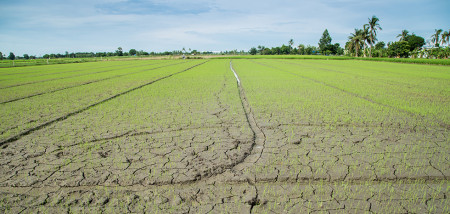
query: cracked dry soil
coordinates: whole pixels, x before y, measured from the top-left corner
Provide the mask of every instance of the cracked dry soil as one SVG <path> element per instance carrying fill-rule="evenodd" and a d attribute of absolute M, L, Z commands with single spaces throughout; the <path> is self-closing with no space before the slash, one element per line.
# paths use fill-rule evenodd
<path fill-rule="evenodd" d="M 36 131 L 7 144 L 0 151 L 0 211 L 6 213 L 241 213 L 449 213 L 449 181 L 450 169 L 448 131 L 442 127 L 410 128 L 391 126 L 355 125 L 331 127 L 327 124 L 295 121 L 291 115 L 271 113 L 268 118 L 255 113 L 247 98 L 244 81 L 238 84 L 226 61 L 217 60 L 209 62 L 114 99 Z M 153 126 L 129 119 L 129 114 L 157 124 Z M 126 101 L 130 99 L 144 100 L 131 106 Z M 124 109 L 130 110 L 138 114 L 126 113 Z M 244 71 L 236 70 L 236 77 Z"/>

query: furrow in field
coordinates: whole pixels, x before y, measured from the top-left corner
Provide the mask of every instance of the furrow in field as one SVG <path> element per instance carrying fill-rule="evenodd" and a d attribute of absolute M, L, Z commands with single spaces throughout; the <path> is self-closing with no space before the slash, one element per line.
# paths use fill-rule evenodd
<path fill-rule="evenodd" d="M 127 61 L 126 63 L 118 61 L 98 61 L 96 62 L 73 63 L 61 64 L 56 64 L 33 66 L 16 67 L 2 68 L 0 70 L 0 79 L 4 77 L 5 78 L 10 78 L 11 75 L 17 75 L 25 77 L 29 74 L 32 75 L 37 75 L 55 72 L 61 72 L 72 71 L 76 70 L 79 71 L 96 69 L 108 67 L 113 66 L 123 66 L 132 64 L 136 64 L 137 61 Z M 157 61 L 159 60 L 154 60 Z"/>
<path fill-rule="evenodd" d="M 0 81 L 11 80 L 11 79 L 20 78 L 38 77 L 51 75 L 62 74 L 66 73 L 77 72 L 86 70 L 86 68 L 82 68 L 84 69 L 69 70 L 65 71 L 59 71 L 57 70 L 56 72 L 43 70 L 43 71 L 32 72 L 32 73 L 36 73 L 40 72 L 44 73 L 44 74 L 26 75 L 26 76 L 21 74 L 30 74 L 30 72 L 28 73 L 13 73 L 9 74 L 1 75 L 0 76 L 5 76 L 18 75 L 18 77 L 14 77 L 9 79 L 1 79 Z M 117 65 L 110 65 L 108 66 L 101 66 L 97 67 L 93 66 L 89 69 L 97 69 L 104 68 L 117 67 Z"/>
<path fill-rule="evenodd" d="M 406 113 L 413 115 L 413 113 L 405 110 L 403 109 L 399 109 L 393 106 L 391 106 L 381 103 L 375 101 L 367 97 L 363 97 L 355 93 L 348 91 L 322 81 L 317 80 L 303 75 L 286 70 L 276 67 L 259 62 L 258 62 L 251 60 L 252 62 L 268 67 L 276 69 L 280 71 L 288 73 L 302 78 L 316 83 L 324 85 L 328 87 L 333 88 L 353 96 L 356 97 L 363 99 L 372 103 L 386 107 L 393 108 Z"/>
<path fill-rule="evenodd" d="M 284 72 L 294 75 L 313 82 L 332 88 L 355 97 L 365 100 L 374 104 L 393 109 L 407 114 L 411 116 L 417 116 L 425 119 L 426 118 L 430 119 L 430 121 L 437 120 L 440 126 L 446 129 L 450 129 L 450 124 L 447 124 L 442 121 L 428 117 L 419 113 L 415 112 L 402 108 L 394 106 L 384 103 L 376 101 L 366 96 L 362 96 L 358 94 L 344 89 L 328 83 L 323 81 L 318 80 L 295 72 L 290 71 L 277 67 L 269 65 L 259 62 L 252 60 L 252 62 Z"/>
<path fill-rule="evenodd" d="M 264 149 L 266 138 L 264 133 L 257 123 L 253 114 L 253 112 L 249 104 L 246 96 L 245 91 L 240 82 L 239 76 L 232 66 L 232 62 L 230 60 L 230 68 L 236 77 L 237 85 L 242 106 L 244 110 L 247 121 L 253 133 L 253 143 L 251 147 L 250 153 L 241 162 L 236 164 L 234 168 L 236 170 L 242 170 L 250 166 L 255 163 L 260 159 Z"/>
<path fill-rule="evenodd" d="M 38 93 L 27 96 L 16 98 L 9 100 L 1 102 L 0 103 L 0 104 L 4 104 L 21 100 L 25 99 L 30 98 L 41 95 L 52 93 L 68 89 L 82 86 L 90 84 L 107 80 L 122 77 L 128 75 L 134 74 L 147 71 L 153 70 L 161 68 L 175 65 L 184 63 L 186 62 L 181 62 L 177 63 L 166 65 L 161 66 L 149 69 L 142 70 L 133 72 L 130 72 L 125 74 L 117 75 L 101 79 L 90 81 L 81 84 L 65 87 L 54 90 L 41 92 L 42 93 Z M 155 63 L 158 64 L 160 63 Z"/>
<path fill-rule="evenodd" d="M 57 80 L 65 79 L 83 76 L 88 75 L 96 74 L 101 73 L 109 72 L 123 69 L 132 68 L 142 67 L 152 65 L 153 63 L 150 64 L 138 65 L 117 68 L 115 69 L 111 69 L 100 71 L 95 72 L 91 72 L 83 74 L 67 76 L 56 78 L 47 79 L 43 80 L 29 82 L 21 83 L 13 85 L 5 86 L 6 87 L 1 87 L 0 90 L 3 89 L 11 88 L 20 86 L 33 84 L 47 82 Z"/>
<path fill-rule="evenodd" d="M 306 67 L 326 71 L 334 72 L 342 74 L 347 75 L 351 77 L 364 80 L 369 79 L 373 82 L 375 82 L 389 85 L 389 87 L 402 85 L 401 86 L 410 90 L 417 88 L 424 89 L 433 90 L 437 89 L 434 87 L 430 87 L 427 83 L 422 80 L 425 78 L 442 81 L 442 78 L 419 77 L 414 80 L 419 80 L 422 82 L 412 83 L 410 79 L 406 81 L 400 81 L 405 78 L 400 75 L 391 72 L 378 69 L 364 68 L 360 68 L 363 72 L 350 72 L 344 69 L 355 69 L 354 67 L 338 66 L 334 64 L 330 65 L 318 62 L 310 63 L 312 62 L 302 62 L 300 65 L 298 62 L 280 61 L 285 64 L 294 65 L 305 68 Z M 372 73 L 383 73 L 388 75 L 381 76 L 377 76 Z M 450 89 L 446 88 L 439 92 L 443 93 L 450 90 Z M 369 69 L 373 72 L 368 72 Z M 395 78 L 392 77 L 395 76 Z"/>
<path fill-rule="evenodd" d="M 425 115 L 436 118 L 441 123 L 449 124 L 448 109 L 440 107 L 448 104 L 450 100 L 448 96 L 450 89 L 444 86 L 449 84 L 448 67 L 436 66 L 410 65 L 376 62 L 362 62 L 354 63 L 347 61 L 337 61 L 331 62 L 323 60 L 314 62 L 308 61 L 297 61 L 293 63 L 286 62 L 282 63 L 278 62 L 271 64 L 314 79 L 319 79 L 322 81 L 348 91 L 358 94 L 363 97 L 367 97 L 378 102 L 406 110 L 421 115 Z M 294 68 L 289 64 L 298 64 L 304 67 Z"/>
<path fill-rule="evenodd" d="M 161 77 L 146 83 L 130 89 L 100 101 L 73 112 L 67 114 L 50 121 L 44 123 L 32 128 L 20 133 L 20 134 L 16 135 L 5 140 L 0 142 L 0 146 L 13 142 L 18 140 L 24 136 L 28 135 L 33 132 L 44 128 L 57 122 L 62 121 L 72 116 L 76 115 L 85 111 L 91 108 L 102 104 L 106 102 L 121 96 L 123 95 L 142 88 L 146 86 L 167 78 L 168 78 L 174 75 L 184 72 L 202 64 L 206 63 L 204 62 L 197 64 L 181 71 L 173 73 L 169 75 Z"/>
<path fill-rule="evenodd" d="M 40 81 L 50 79 L 65 77 L 76 74 L 82 74 L 111 69 L 135 65 L 140 63 L 121 63 L 123 64 L 111 61 L 106 62 L 89 63 L 73 64 L 51 65 L 37 66 L 39 67 L 27 67 L 30 69 L 31 75 L 26 73 L 21 73 L 14 75 L 14 73 L 10 75 L 0 75 L 0 80 L 3 80 L 0 85 L 2 87 L 20 84 L 30 82 Z"/>

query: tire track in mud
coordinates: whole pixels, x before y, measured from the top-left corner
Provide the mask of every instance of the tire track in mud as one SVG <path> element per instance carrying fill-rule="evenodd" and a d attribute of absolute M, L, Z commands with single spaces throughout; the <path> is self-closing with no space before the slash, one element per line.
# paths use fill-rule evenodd
<path fill-rule="evenodd" d="M 99 73 L 103 73 L 117 70 L 131 68 L 142 67 L 150 65 L 154 65 L 152 64 L 144 64 L 146 65 L 131 66 L 127 67 L 123 67 L 115 69 L 106 70 L 90 73 L 83 74 L 57 78 L 49 79 L 38 81 L 22 83 L 14 85 L 7 86 L 0 88 L 0 90 L 2 89 L 6 89 L 20 86 L 34 84 L 39 83 L 52 81 L 54 80 L 67 79 L 75 77 L 90 75 Z"/>
<path fill-rule="evenodd" d="M 0 102 L 0 104 L 4 104 L 13 102 L 21 100 L 30 98 L 41 95 L 48 94 L 64 90 L 72 88 L 74 88 L 99 82 L 124 76 L 138 73 L 146 71 L 155 70 L 160 68 L 167 67 L 184 63 L 187 63 L 185 62 L 180 62 L 182 63 L 178 63 L 161 66 L 149 69 L 139 71 L 123 74 L 101 79 L 88 82 L 77 85 L 66 87 L 50 91 L 39 93 L 27 96 L 14 99 L 6 101 Z M 156 65 L 154 64 L 149 64 L 152 65 Z M 157 63 L 155 64 L 159 64 L 161 63 Z"/>
<path fill-rule="evenodd" d="M 42 129 L 60 121 L 66 120 L 67 119 L 72 116 L 74 116 L 85 111 L 109 101 L 116 98 L 147 86 L 159 81 L 170 77 L 184 72 L 201 65 L 207 62 L 207 61 L 200 63 L 192 66 L 181 71 L 173 73 L 169 75 L 161 77 L 146 83 L 130 89 L 100 101 L 73 112 L 67 114 L 50 121 L 46 122 L 42 124 L 27 130 L 19 134 L 0 142 L 0 146 L 4 147 L 6 144 L 17 141 L 23 137 L 28 135 L 34 132 Z"/>
<path fill-rule="evenodd" d="M 417 116 L 423 119 L 428 117 L 423 115 L 416 113 L 390 105 L 378 102 L 370 98 L 361 96 L 355 93 L 345 90 L 333 85 L 308 77 L 289 71 L 276 67 L 272 66 L 259 62 L 253 61 L 255 60 L 249 60 L 252 62 L 260 65 L 278 70 L 283 72 L 288 73 L 313 82 L 329 87 L 335 89 L 352 96 L 355 97 L 362 99 L 374 104 L 393 109 L 403 113 L 405 113 L 411 116 Z M 447 124 L 443 122 L 433 118 L 429 118 L 438 122 L 440 126 L 448 130 L 450 129 L 450 124 Z"/>
<path fill-rule="evenodd" d="M 242 86 L 238 75 L 234 69 L 230 60 L 230 68 L 236 77 L 237 85 L 239 92 L 240 99 L 244 110 L 247 121 L 253 133 L 253 142 L 251 146 L 250 154 L 244 158 L 242 162 L 233 167 L 236 170 L 242 170 L 257 162 L 260 158 L 264 150 L 265 146 L 266 137 L 264 133 L 257 123 L 247 99 L 244 88 Z"/>

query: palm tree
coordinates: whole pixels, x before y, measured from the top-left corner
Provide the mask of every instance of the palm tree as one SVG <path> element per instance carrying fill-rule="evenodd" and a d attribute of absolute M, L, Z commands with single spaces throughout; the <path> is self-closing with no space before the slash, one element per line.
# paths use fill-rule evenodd
<path fill-rule="evenodd" d="M 369 44 L 372 50 L 373 46 L 377 40 L 376 35 L 377 37 L 377 29 L 382 30 L 382 29 L 379 23 L 378 24 L 379 20 L 374 14 L 371 18 L 368 19 L 369 23 L 364 25 L 369 27 Z M 369 54 L 369 56 L 372 57 L 372 52 L 371 50 Z"/>
<path fill-rule="evenodd" d="M 448 31 L 446 31 L 442 33 L 441 40 L 442 45 L 444 46 L 444 44 L 449 43 L 450 31 L 450 30 Z"/>
<path fill-rule="evenodd" d="M 397 35 L 397 39 L 398 38 L 400 37 L 399 41 L 404 41 L 409 34 L 409 31 L 405 30 L 403 30 L 402 33 Z"/>
<path fill-rule="evenodd" d="M 292 49 L 294 43 L 293 39 L 290 39 L 288 43 L 289 43 L 289 49 L 291 53 Z"/>
<path fill-rule="evenodd" d="M 364 25 L 363 28 L 363 30 L 361 32 L 361 36 L 363 44 L 363 48 L 364 52 L 363 51 L 364 57 L 366 57 L 366 44 L 367 46 L 366 42 L 367 40 L 367 43 L 371 43 L 369 41 L 369 29 L 368 27 Z"/>
<path fill-rule="evenodd" d="M 435 47 L 439 47 L 440 39 L 439 37 L 443 30 L 441 29 L 435 29 L 435 35 L 434 33 L 431 37 L 431 43 L 432 41 L 435 45 Z"/>
<path fill-rule="evenodd" d="M 351 34 L 352 35 L 347 38 L 351 41 L 350 42 L 348 46 L 348 50 L 349 48 L 350 50 L 355 49 L 355 56 L 358 57 L 358 54 L 361 47 L 361 45 L 365 44 L 365 41 L 363 35 L 364 33 L 362 29 L 355 29 L 355 32 Z"/>

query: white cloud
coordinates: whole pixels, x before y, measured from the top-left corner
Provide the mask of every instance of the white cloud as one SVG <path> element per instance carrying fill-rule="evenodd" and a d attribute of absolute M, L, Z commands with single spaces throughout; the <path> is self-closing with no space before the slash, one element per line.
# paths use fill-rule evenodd
<path fill-rule="evenodd" d="M 372 1 L 338 0 L 301 1 L 289 0 L 282 1 L 202 0 L 154 0 L 150 1 L 138 0 L 128 7 L 124 7 L 128 1 L 124 0 L 95 0 L 61 1 L 52 0 L 42 1 L 19 1 L 6 2 L 0 9 L 0 46 L 3 52 L 15 51 L 19 54 L 28 53 L 40 55 L 49 52 L 78 51 L 113 51 L 118 47 L 160 51 L 180 49 L 184 46 L 200 50 L 218 50 L 245 49 L 259 45 L 272 46 L 284 44 L 292 37 L 296 43 L 316 45 L 325 27 L 329 30 L 334 42 L 338 42 L 343 45 L 354 28 L 361 28 L 368 18 L 375 14 L 380 18 L 383 31 L 379 31 L 379 40 L 392 41 L 401 30 L 405 29 L 427 38 L 435 28 L 448 28 L 449 13 L 445 10 L 450 4 L 444 0 L 431 2 L 415 0 L 389 0 Z M 132 8 L 137 5 L 142 8 Z"/>

